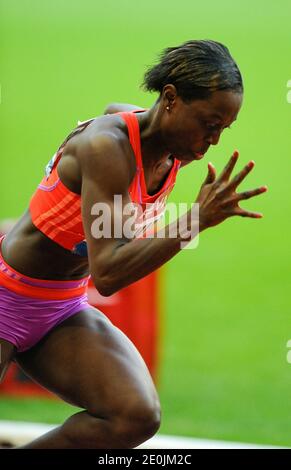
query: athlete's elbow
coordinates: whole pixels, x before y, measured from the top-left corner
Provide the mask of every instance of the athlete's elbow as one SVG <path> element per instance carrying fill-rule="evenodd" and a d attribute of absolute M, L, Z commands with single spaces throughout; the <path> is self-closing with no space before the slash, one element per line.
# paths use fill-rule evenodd
<path fill-rule="evenodd" d="M 116 290 L 111 287 L 107 286 L 103 286 L 97 289 L 100 294 L 104 297 L 109 297 L 115 294 Z"/>
<path fill-rule="evenodd" d="M 93 281 L 95 286 L 97 290 L 102 296 L 107 297 L 111 296 L 112 295 L 119 290 L 119 289 L 114 286 L 113 282 L 108 279 L 104 279 L 99 278 L 97 280 L 96 277 Z"/>
<path fill-rule="evenodd" d="M 91 274 L 93 282 L 97 290 L 102 296 L 107 297 L 111 296 L 118 291 L 123 287 L 122 282 L 123 279 L 121 275 L 121 271 L 120 267 L 116 267 L 114 264 L 106 262 L 103 255 L 99 254 L 98 260 L 94 260 L 93 269 L 91 270 Z M 109 256 L 106 252 L 105 257 Z"/>

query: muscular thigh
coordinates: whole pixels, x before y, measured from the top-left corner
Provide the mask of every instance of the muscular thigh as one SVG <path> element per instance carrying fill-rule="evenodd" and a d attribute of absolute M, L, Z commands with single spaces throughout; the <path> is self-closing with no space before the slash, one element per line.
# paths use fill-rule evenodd
<path fill-rule="evenodd" d="M 126 407 L 128 400 L 143 400 L 149 403 L 158 400 L 156 391 L 146 365 L 135 347 L 127 337 L 118 329 L 100 312 L 93 307 L 85 310 L 69 318 L 55 328 L 35 346 L 29 350 L 16 356 L 16 361 L 27 374 L 42 385 L 70 403 L 88 410 L 92 414 L 106 418 Z"/>

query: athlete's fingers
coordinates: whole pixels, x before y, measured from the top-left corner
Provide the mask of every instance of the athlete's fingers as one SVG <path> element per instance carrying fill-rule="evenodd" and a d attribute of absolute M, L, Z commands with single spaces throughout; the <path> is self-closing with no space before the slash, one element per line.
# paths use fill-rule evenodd
<path fill-rule="evenodd" d="M 252 159 L 230 182 L 225 188 L 225 190 L 232 190 L 237 188 L 237 187 L 245 178 L 253 168 L 255 165 L 255 163 Z"/>
<path fill-rule="evenodd" d="M 222 206 L 226 206 L 233 203 L 248 199 L 261 194 L 267 191 L 268 190 L 267 186 L 263 186 L 253 190 L 245 191 L 241 193 L 238 193 L 228 199 L 227 198 L 224 202 L 223 200 Z"/>
<path fill-rule="evenodd" d="M 215 168 L 211 162 L 209 162 L 208 165 L 208 173 L 205 180 L 204 181 L 202 186 L 207 185 L 205 184 L 210 184 L 214 182 L 216 177 L 216 172 Z"/>
<path fill-rule="evenodd" d="M 219 176 L 218 175 L 217 182 L 219 183 L 223 181 L 228 181 L 230 176 L 237 161 L 239 156 L 239 152 L 236 150 L 235 150 L 230 159 L 224 168 Z"/>
<path fill-rule="evenodd" d="M 263 214 L 261 213 L 253 212 L 244 210 L 244 209 L 238 207 L 238 208 L 233 211 L 232 214 L 233 215 L 242 216 L 240 217 L 258 218 L 262 218 L 263 216 Z"/>
<path fill-rule="evenodd" d="M 268 190 L 267 186 L 263 186 L 252 190 L 246 191 L 237 194 L 238 200 L 245 200 L 261 194 L 267 191 Z"/>

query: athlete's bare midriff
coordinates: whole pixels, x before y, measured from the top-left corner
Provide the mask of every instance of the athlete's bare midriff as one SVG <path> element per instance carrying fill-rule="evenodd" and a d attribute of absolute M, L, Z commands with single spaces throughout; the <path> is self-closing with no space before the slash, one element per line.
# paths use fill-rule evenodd
<path fill-rule="evenodd" d="M 89 274 L 89 269 L 88 258 L 74 254 L 59 245 L 50 239 L 34 226 L 30 215 L 29 208 L 27 210 L 8 234 L 3 241 L 1 247 L 4 261 L 17 271 L 27 276 L 41 279 L 68 280 L 81 279 Z M 67 143 L 62 157 L 58 164 L 58 174 L 62 182 L 73 192 L 80 194 L 81 192 L 82 177 L 78 160 L 78 152 L 76 151 L 78 144 L 78 139 L 82 139 L 86 138 L 86 133 L 98 132 L 99 122 L 98 118 L 83 131 L 81 136 L 78 135 L 74 137 Z M 105 121 L 105 126 L 117 126 L 128 135 L 126 127 L 121 119 L 116 116 L 106 116 L 108 124 Z M 160 182 L 153 178 L 153 183 L 148 185 L 148 193 L 157 191 L 170 170 L 170 166 L 165 167 L 165 173 Z M 132 160 L 132 172 L 134 176 L 134 163 Z M 132 158 L 128 154 L 126 158 Z M 103 130 L 104 125 L 100 124 Z"/>
<path fill-rule="evenodd" d="M 27 276 L 35 278 L 61 280 L 79 279 L 89 274 L 87 257 L 85 258 L 73 254 L 48 238 L 33 225 L 29 211 L 27 210 L 3 241 L 1 247 L 4 261 L 17 271 Z"/>

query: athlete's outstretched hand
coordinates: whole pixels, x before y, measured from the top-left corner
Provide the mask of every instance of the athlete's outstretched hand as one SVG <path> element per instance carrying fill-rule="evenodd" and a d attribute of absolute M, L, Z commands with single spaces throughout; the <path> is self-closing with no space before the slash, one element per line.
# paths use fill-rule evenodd
<path fill-rule="evenodd" d="M 227 218 L 235 215 L 254 218 L 261 218 L 263 214 L 244 210 L 239 206 L 239 201 L 251 198 L 267 191 L 267 187 L 263 186 L 252 190 L 237 193 L 236 190 L 239 185 L 245 178 L 255 165 L 254 161 L 250 161 L 236 176 L 230 179 L 231 174 L 238 159 L 239 153 L 235 151 L 220 175 L 216 179 L 216 171 L 214 167 L 210 162 L 208 165 L 208 173 L 195 202 L 199 204 L 199 222 L 201 227 L 206 228 L 217 225 Z"/>

